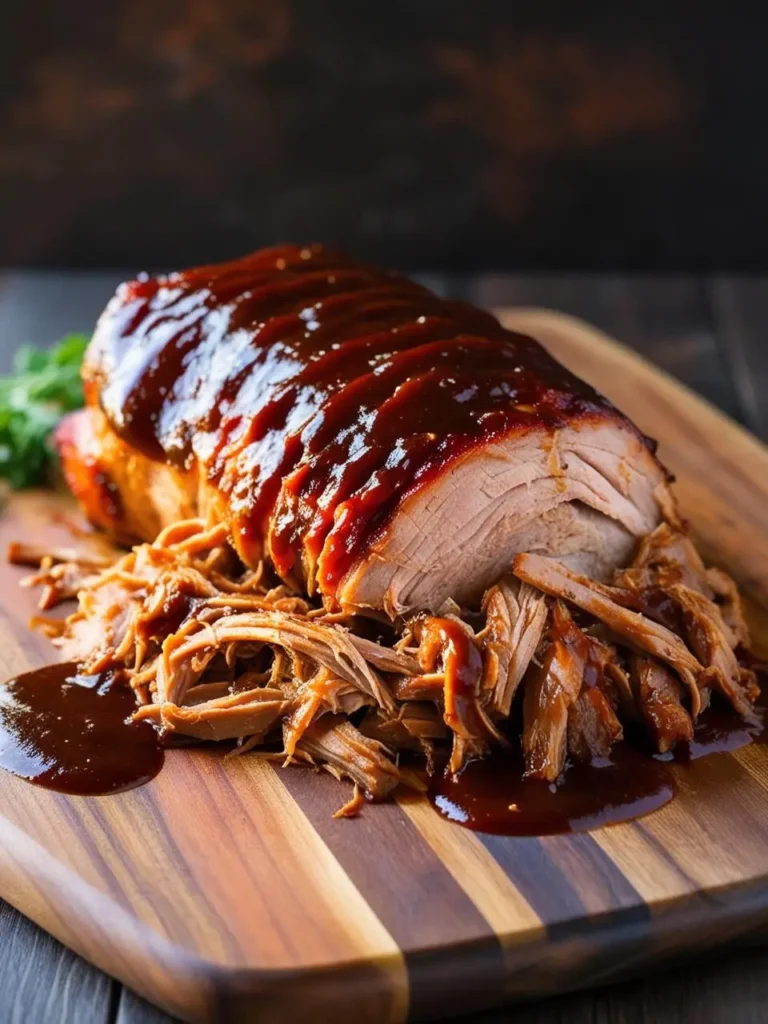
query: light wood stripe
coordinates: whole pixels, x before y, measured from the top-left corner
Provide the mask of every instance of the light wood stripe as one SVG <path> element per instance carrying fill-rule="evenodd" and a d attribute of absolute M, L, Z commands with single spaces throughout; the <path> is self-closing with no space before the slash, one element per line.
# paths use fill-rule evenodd
<path fill-rule="evenodd" d="M 735 752 L 731 755 L 749 774 L 761 787 L 764 791 L 768 791 L 768 757 L 766 757 L 766 744 L 761 744 L 744 748 Z"/>
<path fill-rule="evenodd" d="M 675 769 L 678 792 L 676 799 L 661 811 L 640 820 L 635 827 L 654 846 L 653 871 L 648 862 L 633 867 L 626 851 L 617 852 L 625 834 L 614 837 L 607 831 L 601 834 L 598 841 L 611 852 L 648 901 L 660 901 L 696 889 L 733 885 L 765 874 L 767 866 L 768 834 L 767 800 L 762 786 L 755 782 L 732 755 L 718 755 L 697 762 L 692 766 Z M 665 855 L 668 866 L 655 872 Z M 648 851 L 648 842 L 641 849 Z"/>
<path fill-rule="evenodd" d="M 174 753 L 188 761 L 179 773 L 170 765 L 162 777 L 167 784 L 99 800 L 66 800 L 35 789 L 41 800 L 31 800 L 25 782 L 4 779 L 4 802 L 0 836 L 15 827 L 34 837 L 70 880 L 62 891 L 69 892 L 78 878 L 102 894 L 100 920 L 87 920 L 89 955 L 93 956 L 117 911 L 131 914 L 143 934 L 145 946 L 156 935 L 177 949 L 177 959 L 204 957 L 207 975 L 219 969 L 268 971 L 327 970 L 340 963 L 361 962 L 382 1020 L 404 1020 L 408 1005 L 408 979 L 402 952 L 285 789 L 269 764 L 245 758 L 232 787 L 245 798 L 260 827 L 257 833 L 235 803 L 219 819 L 204 812 L 206 799 L 221 800 L 224 795 L 214 755 L 199 761 L 191 750 Z M 197 796 L 188 812 L 188 786 L 196 788 Z M 119 975 L 121 964 L 101 963 Z"/>
<path fill-rule="evenodd" d="M 145 927 L 132 912 L 109 901 L 101 890 L 89 884 L 53 857 L 49 849 L 31 839 L 27 832 L 0 816 L 0 886 L 4 897 L 65 944 L 138 991 L 146 993 L 154 1001 L 172 1013 L 183 1014 L 194 1020 L 211 1019 L 215 1010 L 214 991 L 203 979 L 205 964 L 185 955 L 176 947 Z M 102 922 L 94 930 L 94 922 Z"/>
<path fill-rule="evenodd" d="M 642 824 L 628 823 L 601 830 L 593 834 L 594 841 L 613 861 L 647 903 L 680 897 L 694 890 L 696 885 L 670 858 L 668 852 L 644 830 Z"/>

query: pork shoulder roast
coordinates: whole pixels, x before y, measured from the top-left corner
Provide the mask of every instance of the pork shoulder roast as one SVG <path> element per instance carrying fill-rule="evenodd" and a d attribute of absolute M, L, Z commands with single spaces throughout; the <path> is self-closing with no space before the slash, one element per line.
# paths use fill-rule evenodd
<path fill-rule="evenodd" d="M 735 584 L 721 571 L 705 567 L 681 525 L 655 445 L 605 398 L 558 364 L 535 339 L 507 330 L 489 313 L 441 298 L 403 276 L 362 265 L 317 246 L 281 246 L 231 262 L 159 276 L 142 275 L 120 287 L 97 324 L 83 367 L 86 408 L 63 421 L 56 438 L 66 479 L 91 521 L 134 550 L 107 563 L 45 556 L 31 582 L 43 586 L 43 607 L 77 596 L 78 611 L 48 627 L 58 645 L 91 670 L 118 669 L 135 690 L 141 716 L 192 738 L 236 740 L 240 752 L 265 743 L 280 758 L 309 760 L 350 778 L 369 796 L 384 796 L 406 777 L 399 753 L 450 750 L 449 771 L 501 744 L 518 743 L 529 775 L 554 782 L 570 762 L 607 757 L 628 722 L 643 723 L 662 753 L 692 738 L 697 715 L 713 699 L 727 701 L 745 719 L 754 715 L 756 678 L 739 657 L 749 641 Z"/>
<path fill-rule="evenodd" d="M 461 605 L 477 601 L 520 552 L 537 550 L 601 578 L 626 562 L 637 542 L 659 523 L 668 485 L 651 443 L 605 399 L 553 360 L 536 341 L 503 328 L 491 315 L 461 303 L 446 301 L 399 275 L 363 266 L 319 248 L 282 247 L 232 262 L 159 277 L 142 277 L 121 286 L 99 321 L 83 367 L 88 409 L 65 422 L 57 437 L 67 479 L 94 521 L 120 538 L 152 540 L 162 528 L 182 518 L 211 514 L 228 524 L 239 555 L 252 568 L 264 557 L 283 580 L 346 607 L 399 613 L 439 609 L 448 598 Z"/>

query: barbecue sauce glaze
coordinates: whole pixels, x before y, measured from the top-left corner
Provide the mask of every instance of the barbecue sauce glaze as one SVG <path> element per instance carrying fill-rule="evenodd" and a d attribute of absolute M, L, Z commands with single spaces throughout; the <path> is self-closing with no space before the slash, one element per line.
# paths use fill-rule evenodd
<path fill-rule="evenodd" d="M 387 523 L 397 504 L 464 452 L 514 428 L 542 424 L 552 427 L 613 410 L 608 402 L 558 364 L 534 340 L 506 330 L 491 315 L 462 303 L 443 300 L 402 276 L 355 263 L 319 247 L 282 246 L 231 262 L 158 277 L 144 276 L 121 286 L 99 323 L 86 362 L 86 393 L 89 404 L 100 404 L 111 426 L 127 443 L 151 458 L 186 467 L 198 460 L 209 480 L 222 491 L 234 516 L 233 533 L 245 561 L 255 565 L 265 546 L 283 578 L 315 568 L 320 592 L 331 597 L 345 573 Z"/>
<path fill-rule="evenodd" d="M 94 676 L 79 675 L 76 664 L 63 663 L 50 665 L 18 676 L 0 687 L 0 767 L 39 786 L 77 795 L 91 795 L 115 793 L 141 785 L 153 778 L 163 766 L 164 754 L 157 732 L 149 722 L 130 722 L 130 715 L 137 708 L 133 691 L 106 673 Z"/>

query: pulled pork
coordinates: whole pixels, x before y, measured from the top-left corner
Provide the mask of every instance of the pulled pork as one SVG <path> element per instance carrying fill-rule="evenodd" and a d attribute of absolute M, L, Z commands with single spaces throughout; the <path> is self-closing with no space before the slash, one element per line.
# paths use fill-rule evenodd
<path fill-rule="evenodd" d="M 399 762 L 403 751 L 425 756 L 430 771 L 436 750 L 450 743 L 449 769 L 457 772 L 468 758 L 482 756 L 493 745 L 515 742 L 509 723 L 518 704 L 522 712 L 521 740 L 527 774 L 554 783 L 571 761 L 590 762 L 608 758 L 627 721 L 644 723 L 661 753 L 692 739 L 695 720 L 713 690 L 749 720 L 758 691 L 754 673 L 740 664 L 735 651 L 749 642 L 736 585 L 721 571 L 705 567 L 686 534 L 664 523 L 642 542 L 632 565 L 616 573 L 610 586 L 576 574 L 557 561 L 532 553 L 517 556 L 509 574 L 487 591 L 478 614 L 447 606 L 441 616 L 422 615 L 384 625 L 313 604 L 284 585 L 273 586 L 264 567 L 247 572 L 229 544 L 226 528 L 190 519 L 165 530 L 154 541 L 113 559 L 67 551 L 44 552 L 17 545 L 8 552 L 12 561 L 40 566 L 23 584 L 42 588 L 42 609 L 76 597 L 79 608 L 65 620 L 44 619 L 43 626 L 68 660 L 77 660 L 85 671 L 116 670 L 137 695 L 136 718 L 152 719 L 163 731 L 201 741 L 235 741 L 234 754 L 260 747 L 265 756 L 315 765 L 354 782 L 355 795 L 338 813 L 348 817 L 358 812 L 362 797 L 385 799 L 399 783 L 415 779 Z M 389 629 L 390 644 L 372 637 Z"/>

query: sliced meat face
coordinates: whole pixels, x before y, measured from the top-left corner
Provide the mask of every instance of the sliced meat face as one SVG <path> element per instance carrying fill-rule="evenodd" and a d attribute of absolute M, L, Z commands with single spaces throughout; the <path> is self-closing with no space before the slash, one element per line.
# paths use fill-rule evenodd
<path fill-rule="evenodd" d="M 394 616 L 415 608 L 438 609 L 448 597 L 465 606 L 477 602 L 484 591 L 507 571 L 517 553 L 533 551 L 554 556 L 593 577 L 605 580 L 617 566 L 628 563 L 639 538 L 658 525 L 660 512 L 653 492 L 664 483 L 658 465 L 634 433 L 615 423 L 584 423 L 550 434 L 541 430 L 511 436 L 470 454 L 407 499 L 359 564 L 348 573 L 338 590 L 338 600 L 347 607 L 383 608 Z"/>
<path fill-rule="evenodd" d="M 669 500 L 665 475 L 644 437 L 601 396 L 554 361 L 535 340 L 505 329 L 490 314 L 439 298 L 401 276 L 355 263 L 319 247 L 284 246 L 229 263 L 128 282 L 119 289 L 98 324 L 83 367 L 87 410 L 62 424 L 57 439 L 67 480 L 92 520 L 122 539 L 151 539 L 170 522 L 196 515 L 227 524 L 240 557 L 253 568 L 266 556 L 285 581 L 348 609 L 401 615 L 424 610 L 437 615 L 447 600 L 473 604 L 501 576 L 517 552 L 534 550 L 564 558 L 575 567 L 603 578 L 626 560 L 637 540 L 656 527 Z"/>

